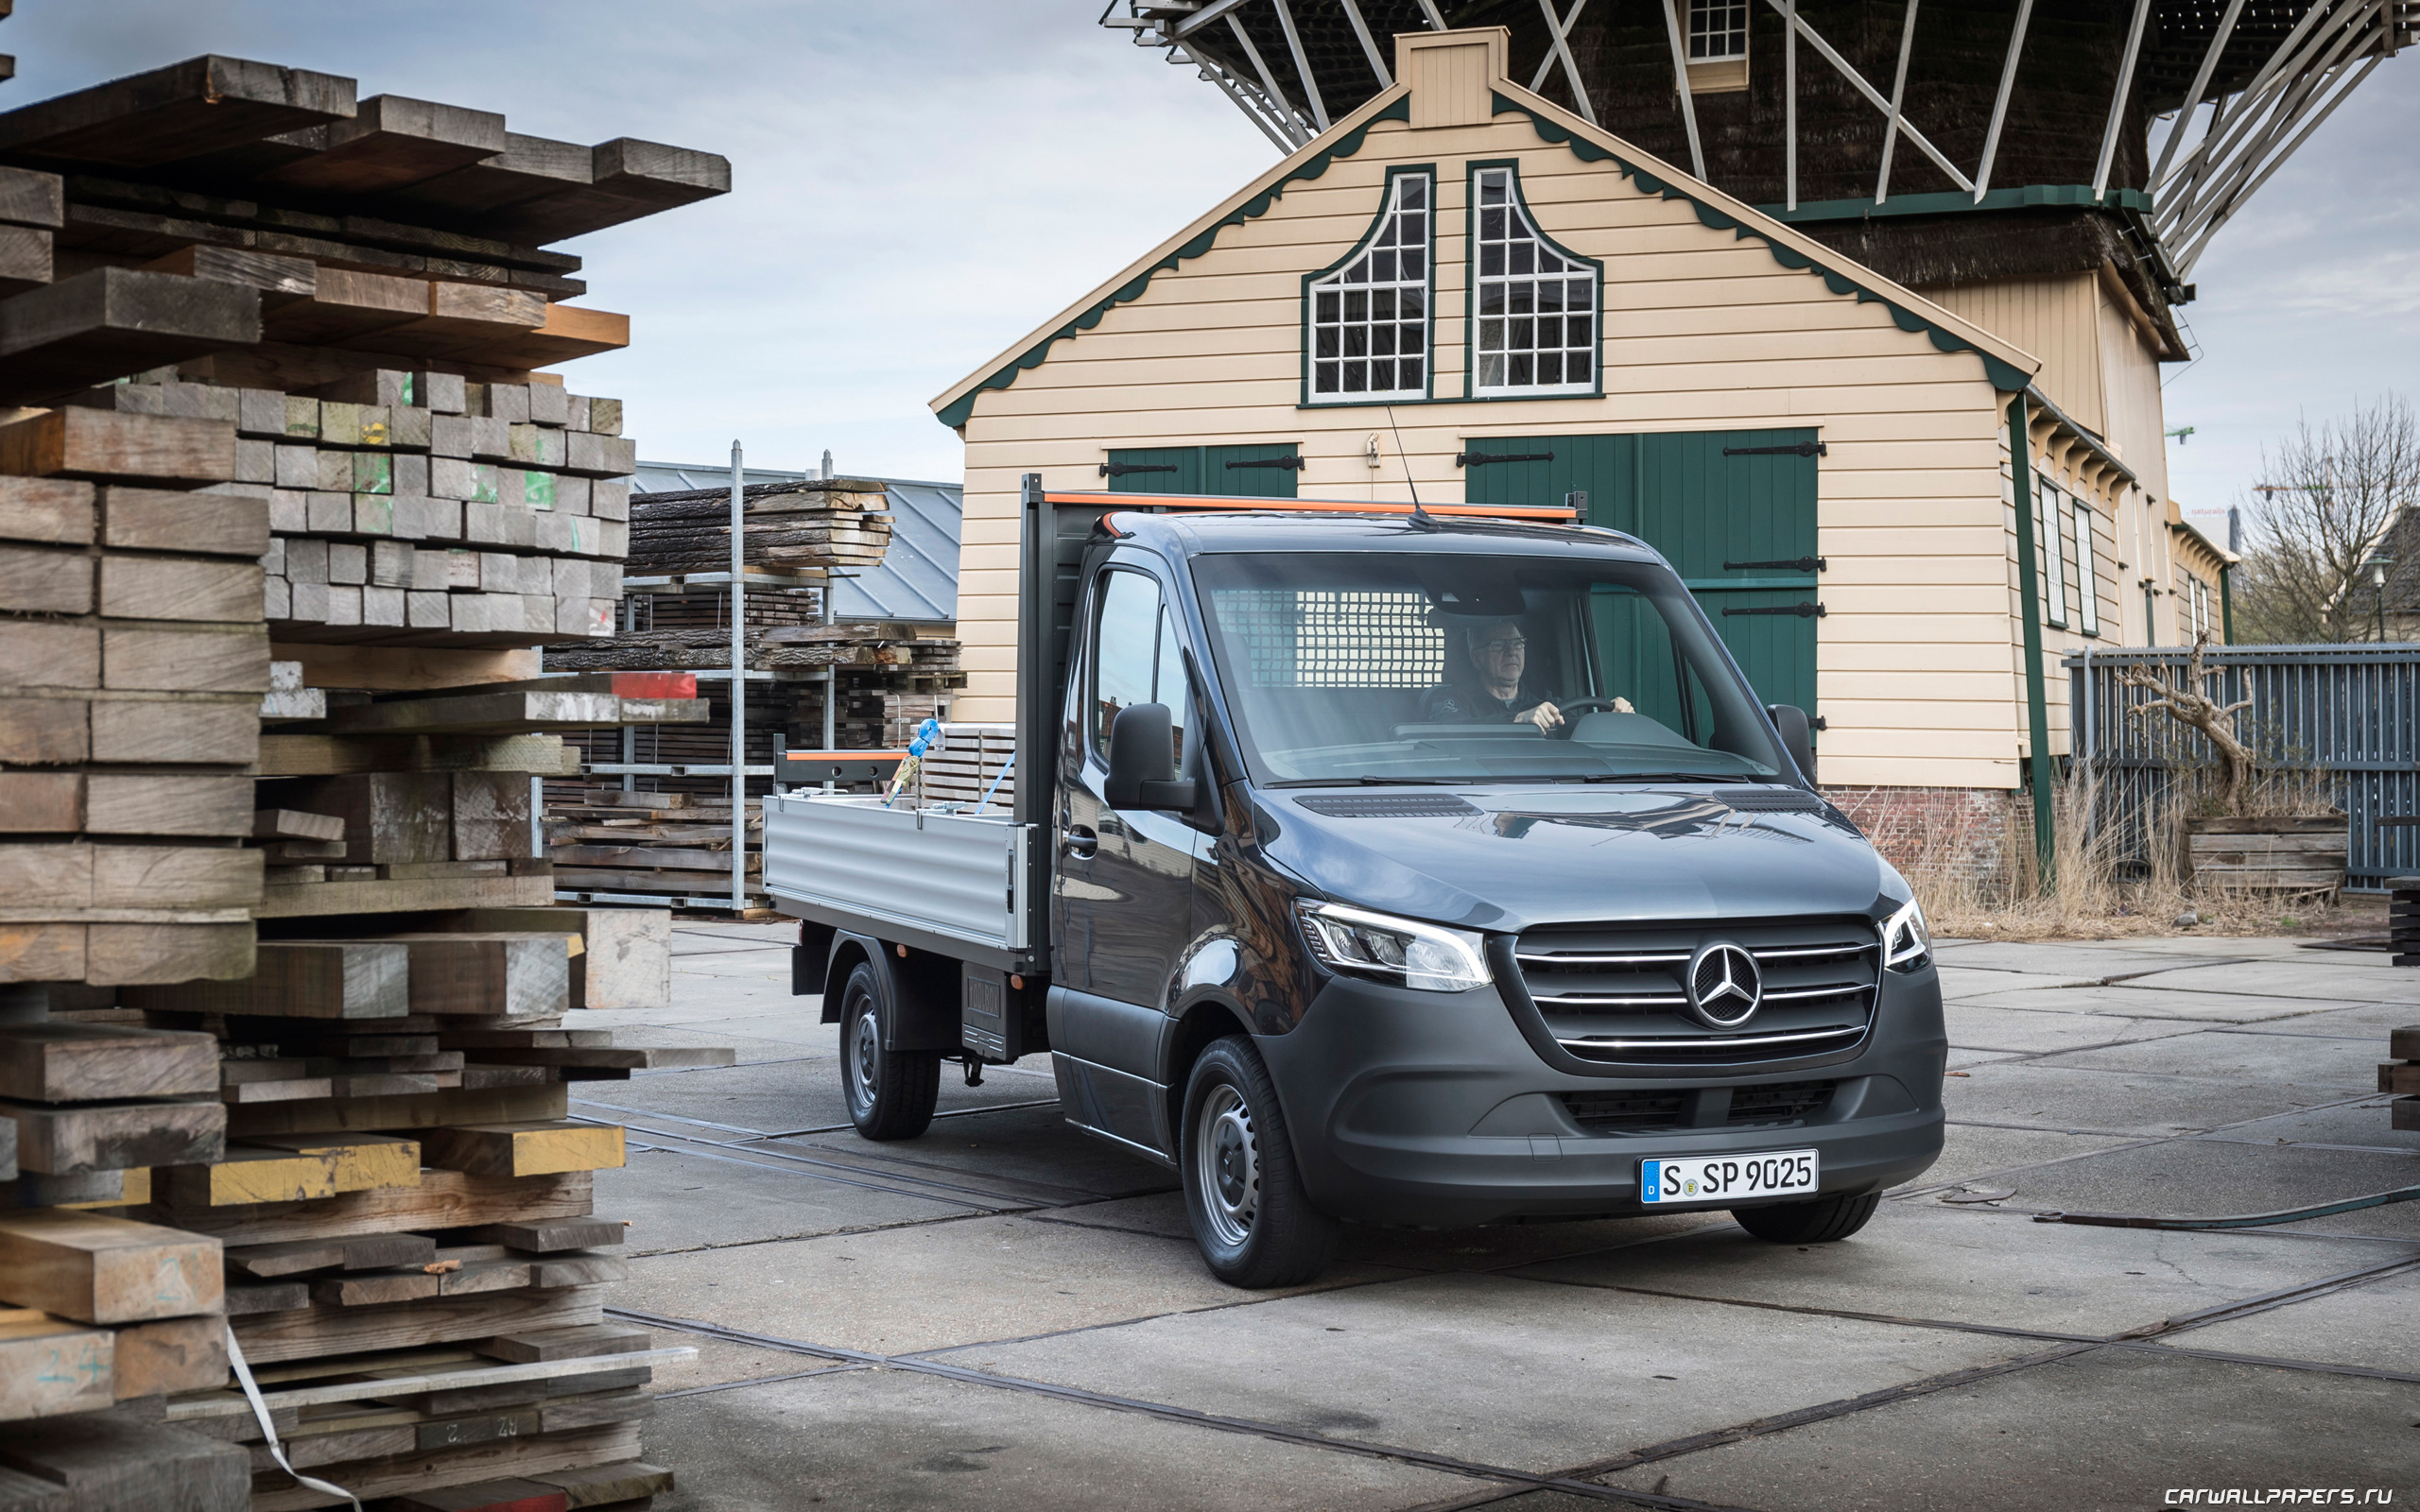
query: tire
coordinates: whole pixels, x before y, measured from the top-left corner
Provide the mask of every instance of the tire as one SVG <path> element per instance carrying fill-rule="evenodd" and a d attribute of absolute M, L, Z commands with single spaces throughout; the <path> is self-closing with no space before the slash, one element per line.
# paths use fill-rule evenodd
<path fill-rule="evenodd" d="M 1836 1242 L 1849 1237 L 1862 1228 L 1877 1210 L 1880 1193 L 1869 1193 L 1730 1211 L 1732 1216 L 1749 1234 L 1770 1243 L 1802 1245 Z"/>
<path fill-rule="evenodd" d="M 853 969 L 842 990 L 840 1073 L 850 1116 L 858 1132 L 867 1139 L 885 1142 L 913 1139 L 924 1133 L 933 1118 L 940 1082 L 941 1057 L 938 1052 L 885 1052 L 881 1047 L 883 1011 L 873 968 L 861 962 Z"/>
<path fill-rule="evenodd" d="M 1194 1063 L 1186 1087 L 1180 1161 L 1187 1213 L 1199 1247 L 1211 1272 L 1223 1281 L 1241 1288 L 1263 1289 L 1308 1282 L 1323 1271 L 1334 1258 L 1337 1221 L 1312 1208 L 1306 1197 L 1273 1084 L 1249 1040 L 1237 1034 L 1213 1041 Z"/>

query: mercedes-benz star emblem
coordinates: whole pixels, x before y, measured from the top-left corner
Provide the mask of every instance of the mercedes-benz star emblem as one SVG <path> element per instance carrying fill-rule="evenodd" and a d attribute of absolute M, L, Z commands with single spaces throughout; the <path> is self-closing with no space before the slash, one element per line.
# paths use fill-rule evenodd
<path fill-rule="evenodd" d="M 1689 962 L 1686 995 L 1698 1018 L 1709 1026 L 1720 1030 L 1739 1027 L 1753 1016 L 1760 1003 L 1763 988 L 1760 971 L 1754 956 L 1741 946 L 1725 941 L 1703 944 Z"/>

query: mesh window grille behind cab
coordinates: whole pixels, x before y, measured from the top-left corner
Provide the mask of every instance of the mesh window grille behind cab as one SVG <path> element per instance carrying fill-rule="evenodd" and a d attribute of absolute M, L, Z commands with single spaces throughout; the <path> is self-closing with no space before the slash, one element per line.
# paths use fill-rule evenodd
<path fill-rule="evenodd" d="M 1420 397 L 1426 391 L 1428 338 L 1427 285 L 1432 225 L 1430 181 L 1425 175 L 1402 174 L 1393 178 L 1388 208 L 1367 249 L 1344 267 L 1313 283 L 1310 292 L 1311 387 L 1318 396 L 1383 398 Z"/>
<path fill-rule="evenodd" d="M 1590 392 L 1595 379 L 1595 271 L 1588 266 L 1562 257 L 1545 244 L 1516 198 L 1511 169 L 1480 169 L 1475 176 L 1477 216 L 1478 355 L 1477 390 L 1482 393 Z"/>
<path fill-rule="evenodd" d="M 1445 632 L 1432 622 L 1426 596 L 1418 593 L 1253 589 L 1216 592 L 1217 617 L 1233 643 L 1247 653 L 1253 683 L 1266 687 L 1430 688 L 1442 680 L 1444 668 Z"/>
<path fill-rule="evenodd" d="M 1688 26 L 1688 58 L 1693 63 L 1745 59 L 1747 51 L 1749 0 L 1689 0 L 1687 9 Z"/>

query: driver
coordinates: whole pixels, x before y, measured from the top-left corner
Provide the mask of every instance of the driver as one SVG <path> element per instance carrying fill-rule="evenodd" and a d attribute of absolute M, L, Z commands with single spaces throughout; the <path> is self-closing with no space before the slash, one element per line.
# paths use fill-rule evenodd
<path fill-rule="evenodd" d="M 1466 650 L 1477 682 L 1467 686 L 1449 680 L 1425 693 L 1420 709 L 1420 722 L 1445 724 L 1529 723 L 1548 731 L 1565 723 L 1548 690 L 1531 685 L 1525 678 L 1527 639 L 1518 622 L 1507 619 L 1464 629 Z"/>

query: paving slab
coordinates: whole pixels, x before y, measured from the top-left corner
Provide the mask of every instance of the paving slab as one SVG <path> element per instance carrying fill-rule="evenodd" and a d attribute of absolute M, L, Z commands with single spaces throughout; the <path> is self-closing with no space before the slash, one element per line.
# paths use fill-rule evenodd
<path fill-rule="evenodd" d="M 746 1246 L 770 1240 L 958 1217 L 973 1210 L 931 1196 L 855 1187 L 806 1174 L 655 1150 L 632 1149 L 624 1167 L 596 1172 L 595 1210 L 599 1216 L 631 1221 L 630 1252 L 634 1256 L 721 1246 Z"/>
<path fill-rule="evenodd" d="M 2175 1140 L 2017 1173 L 2007 1180 L 2018 1191 L 2011 1208 L 2199 1217 L 2262 1213 L 2318 1205 L 2420 1183 L 2420 1159 L 2404 1153 L 2381 1154 L 2286 1144 L 2262 1145 L 2204 1140 Z M 2408 1203 L 2295 1222 L 2274 1230 L 2236 1230 L 2240 1233 L 2312 1231 L 2420 1241 L 2420 1204 Z"/>
<path fill-rule="evenodd" d="M 2381 1322 L 2420 1317 L 2420 1274 L 2407 1272 L 2258 1314 L 2181 1332 L 2163 1341 L 2176 1346 L 2273 1358 L 2305 1360 L 2420 1374 L 2420 1331 Z"/>
<path fill-rule="evenodd" d="M 1987 1049 L 2017 1053 L 2047 1053 L 2122 1041 L 2195 1032 L 2195 1024 L 2169 1019 L 2147 1019 L 2084 1012 L 2071 1012 L 1979 1005 L 1969 1000 L 1944 1005 L 1949 1042 L 1960 1050 Z"/>
<path fill-rule="evenodd" d="M 614 1030 L 614 1046 L 657 1047 L 730 1046 L 735 1053 L 735 1059 L 741 1066 L 763 1061 L 822 1057 L 837 1054 L 837 1046 L 828 1050 L 747 1035 L 703 1034 L 691 1027 L 662 1025 L 651 1022 L 596 1024 L 567 1019 L 566 1028 L 606 1027 Z M 633 1074 L 633 1081 L 674 1073 L 643 1072 Z"/>
<path fill-rule="evenodd" d="M 2029 1009 L 2045 1012 L 2176 1019 L 2236 1023 L 2288 1020 L 2328 1009 L 2370 1006 L 2369 1001 L 2347 998 L 2309 998 L 2229 992 L 2213 988 L 2189 989 L 2126 984 L 2118 986 L 2049 989 L 2031 988 L 1983 994 L 1961 1001 L 1976 1006 Z M 2173 979 L 2165 976 L 2148 980 L 2168 983 Z"/>
<path fill-rule="evenodd" d="M 2134 971 L 2168 971 L 2180 965 L 2174 954 L 2135 950 L 2133 942 L 2055 942 L 2025 943 L 1994 941 L 1946 946 L 1939 953 L 1944 967 L 2059 976 L 2070 980 L 2096 981 Z"/>
<path fill-rule="evenodd" d="M 2203 1030 L 2142 1042 L 2049 1055 L 2033 1062 L 2038 1066 L 2127 1072 L 2141 1071 L 2259 1082 L 2279 1082 L 2340 1088 L 2344 1095 L 2357 1095 L 2375 1087 L 2378 1053 L 2362 1041 L 2332 1038 L 2249 1035 Z"/>
<path fill-rule="evenodd" d="M 2305 1014 L 2272 1022 L 2236 1025 L 2237 1032 L 2289 1035 L 2333 1036 L 2362 1039 L 2377 1045 L 2383 1059 L 2386 1041 L 2393 1030 L 2420 1023 L 2420 1008 L 2408 1004 L 2369 1004 Z"/>
<path fill-rule="evenodd" d="M 2195 1132 L 2338 1100 L 2349 1095 L 2345 1088 L 2278 1082 L 2246 1083 L 2223 1079 L 2063 1068 L 2034 1060 L 2014 1060 L 1976 1067 L 1967 1077 L 1945 1080 L 1945 1101 L 1950 1120 L 2106 1133 L 2162 1135 Z"/>
<path fill-rule="evenodd" d="M 654 1347 L 688 1346 L 699 1350 L 695 1359 L 657 1367 L 650 1389 L 658 1394 L 746 1381 L 758 1381 L 845 1366 L 787 1351 L 755 1347 L 704 1335 L 660 1330 L 651 1332 Z"/>
<path fill-rule="evenodd" d="M 2205 1138 L 2236 1140 L 2261 1143 L 2317 1144 L 2420 1152 L 2420 1131 L 2392 1128 L 2391 1099 L 2378 1095 L 2365 1101 L 2301 1111 L 2249 1123 Z"/>
<path fill-rule="evenodd" d="M 780 1336 L 889 1354 L 952 1349 L 1199 1310 L 1256 1306 L 1290 1292 L 1243 1292 L 1216 1280 L 1188 1241 L 999 1216 L 776 1243 L 654 1256 L 637 1263 L 615 1292 L 614 1305 Z M 1322 1288 L 1357 1285 L 1400 1272 L 1344 1262 L 1314 1284 Z"/>
<path fill-rule="evenodd" d="M 2169 989 L 2256 994 L 2290 998 L 2420 1003 L 2420 972 L 2406 971 L 2401 972 L 2319 956 L 2315 954 L 2298 958 L 2282 958 L 2226 965 L 2198 966 L 2161 974 L 2155 984 Z"/>
<path fill-rule="evenodd" d="M 1048 1398 L 891 1371 L 840 1373 L 665 1401 L 647 1431 L 649 1459 L 676 1469 L 679 1488 L 655 1500 L 656 1512 L 778 1512 L 811 1504 L 884 1512 L 960 1504 L 1010 1512 L 1102 1506 L 1147 1512 L 1221 1512 L 1247 1507 L 1390 1509 L 1438 1501 L 1485 1484 L 1453 1474 Z"/>
<path fill-rule="evenodd" d="M 950 1358 L 990 1370 L 1261 1420 L 1326 1435 L 1385 1443 L 1535 1471 L 1595 1459 L 1673 1437 L 2003 1359 L 2036 1348 L 2029 1341 L 1631 1295 L 1461 1272 L 1429 1276 L 954 1353 Z"/>
<path fill-rule="evenodd" d="M 1836 1245 L 1771 1246 L 1729 1226 L 1631 1249 L 1544 1262 L 1514 1273 L 1527 1278 L 1605 1288 L 1634 1288 L 1703 1297 L 2103 1337 L 2376 1263 L 2376 1246 L 2358 1241 L 2324 1242 L 2010 1223 L 2005 1216 L 1918 1199 L 1886 1204 L 1860 1233 Z"/>
<path fill-rule="evenodd" d="M 828 1156 L 868 1168 L 977 1185 L 1001 1180 L 1033 1188 L 1058 1201 L 1074 1201 L 1170 1191 L 1178 1185 L 1177 1174 L 1123 1147 L 1080 1131 L 1066 1122 L 1055 1100 L 1044 1107 L 1009 1106 L 942 1111 L 926 1133 L 912 1141 L 876 1143 L 865 1140 L 849 1128 L 766 1143 L 769 1147 L 821 1158 Z"/>
<path fill-rule="evenodd" d="M 2183 1488 L 2336 1487 L 2409 1489 L 2413 1486 L 2420 1385 L 2162 1356 L 2135 1350 L 2101 1349 L 1872 1409 L 1634 1468 L 1603 1478 L 1610 1485 L 1771 1512 L 1927 1512 L 1977 1506 L 2122 1512 L 2177 1504 L 2169 1494 Z"/>
<path fill-rule="evenodd" d="M 632 1078 L 626 1082 L 578 1083 L 573 1091 L 575 1106 L 591 1105 L 589 1110 L 653 1112 L 719 1124 L 766 1134 L 850 1124 L 837 1057 L 797 1057 Z M 1030 1078 L 991 1075 L 980 1088 L 965 1088 L 957 1076 L 943 1075 L 938 1109 L 946 1111 L 1035 1101 L 1044 1084 Z"/>
<path fill-rule="evenodd" d="M 2055 990 L 2073 989 L 2097 983 L 2100 978 L 2099 973 L 2082 976 L 2051 972 L 2026 972 L 1996 969 L 1968 969 L 1945 960 L 1937 972 L 1945 1003 L 2016 990 Z"/>
<path fill-rule="evenodd" d="M 1917 1188 L 1964 1180 L 1991 1173 L 2088 1155 L 2134 1142 L 2131 1136 L 2072 1134 L 2064 1130 L 2006 1128 L 1952 1122 L 1946 1125 L 1944 1151 L 1931 1167 L 1904 1186 Z"/>

